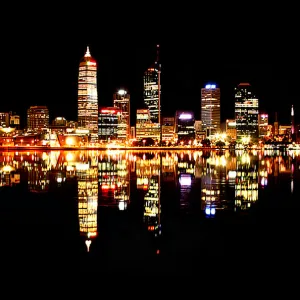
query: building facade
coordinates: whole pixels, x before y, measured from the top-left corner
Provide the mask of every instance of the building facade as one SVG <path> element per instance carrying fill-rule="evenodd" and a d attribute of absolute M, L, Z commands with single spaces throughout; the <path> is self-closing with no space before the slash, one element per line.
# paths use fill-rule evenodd
<path fill-rule="evenodd" d="M 120 115 L 118 127 L 118 139 L 122 141 L 128 141 L 130 137 L 130 96 L 128 92 L 126 90 L 120 89 L 118 92 L 113 95 L 113 106 L 119 109 L 120 111 Z"/>
<path fill-rule="evenodd" d="M 49 128 L 49 110 L 47 106 L 31 106 L 27 111 L 27 130 L 36 132 L 44 130 Z"/>
<path fill-rule="evenodd" d="M 220 113 L 220 88 L 217 88 L 215 84 L 207 84 L 205 87 L 201 89 L 201 115 L 202 127 L 205 132 L 206 130 L 206 135 L 208 136 L 215 133 L 220 132 L 220 124 L 221 120 Z"/>
<path fill-rule="evenodd" d="M 258 138 L 259 131 L 258 124 L 258 120 L 259 102 L 258 98 L 254 94 L 251 85 L 248 83 L 240 83 L 235 89 L 235 118 L 236 124 L 237 142 L 247 142 L 251 141 L 255 142 Z"/>
<path fill-rule="evenodd" d="M 78 126 L 85 129 L 88 129 L 90 133 L 90 142 L 94 143 L 98 141 L 98 104 L 97 81 L 97 64 L 95 60 L 91 55 L 88 46 L 87 50 L 79 65 L 78 86 Z"/>

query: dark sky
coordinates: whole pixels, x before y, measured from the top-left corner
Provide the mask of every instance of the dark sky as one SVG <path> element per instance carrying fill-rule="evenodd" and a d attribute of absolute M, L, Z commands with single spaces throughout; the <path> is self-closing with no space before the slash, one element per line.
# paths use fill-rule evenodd
<path fill-rule="evenodd" d="M 120 88 L 126 88 L 131 95 L 132 114 L 138 108 L 143 107 L 142 94 L 142 73 L 156 58 L 156 44 L 160 44 L 161 49 L 162 79 L 162 112 L 164 116 L 174 115 L 176 109 L 194 111 L 196 118 L 200 119 L 200 90 L 208 82 L 216 83 L 221 89 L 221 119 L 232 118 L 234 114 L 234 87 L 241 82 L 249 82 L 253 87 L 260 102 L 260 109 L 269 113 L 270 121 L 274 121 L 275 112 L 278 112 L 278 118 L 281 123 L 288 123 L 291 105 L 295 107 L 296 120 L 300 123 L 299 87 L 299 57 L 294 55 L 297 49 L 295 39 L 292 35 L 292 28 L 278 19 L 267 20 L 263 26 L 249 27 L 220 19 L 218 24 L 205 23 L 203 17 L 199 20 L 191 16 L 193 23 L 181 18 L 160 18 L 158 22 L 146 15 L 141 15 L 136 19 L 126 11 L 115 14 L 110 10 L 103 10 L 94 18 L 79 14 L 85 8 L 79 8 L 77 14 L 66 9 L 58 15 L 55 11 L 45 7 L 42 14 L 31 12 L 25 15 L 21 8 L 7 21 L 0 21 L 3 29 L 1 53 L 2 59 L 1 98 L 0 111 L 13 111 L 21 115 L 24 121 L 26 117 L 26 109 L 32 105 L 47 105 L 50 110 L 50 119 L 60 116 L 75 120 L 77 116 L 77 82 L 79 62 L 89 44 L 91 53 L 98 63 L 98 97 L 100 106 L 112 106 L 112 94 Z"/>

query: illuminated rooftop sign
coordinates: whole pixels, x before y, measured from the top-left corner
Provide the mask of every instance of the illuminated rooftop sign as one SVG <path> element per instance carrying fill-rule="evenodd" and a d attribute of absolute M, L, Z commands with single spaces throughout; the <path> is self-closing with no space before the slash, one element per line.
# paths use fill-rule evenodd
<path fill-rule="evenodd" d="M 192 119 L 192 115 L 188 113 L 182 113 L 179 117 L 179 119 L 183 120 L 182 119 L 184 120 L 191 119 Z"/>
<path fill-rule="evenodd" d="M 118 92 L 119 95 L 126 95 L 127 93 L 128 92 L 122 89 L 121 88 Z"/>
<path fill-rule="evenodd" d="M 215 89 L 216 87 L 216 85 L 214 84 L 208 84 L 204 87 L 207 89 Z"/>
<path fill-rule="evenodd" d="M 102 108 L 101 113 L 106 114 L 115 114 L 118 112 L 116 110 L 112 109 L 103 109 Z"/>

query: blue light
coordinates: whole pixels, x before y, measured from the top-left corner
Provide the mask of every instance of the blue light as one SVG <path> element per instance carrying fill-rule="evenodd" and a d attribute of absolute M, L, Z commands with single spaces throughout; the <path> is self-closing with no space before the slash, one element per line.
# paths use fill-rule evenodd
<path fill-rule="evenodd" d="M 208 84 L 204 87 L 207 89 L 215 89 L 216 87 L 216 85 L 214 84 Z"/>
<path fill-rule="evenodd" d="M 208 216 L 214 216 L 216 213 L 216 209 L 215 207 L 207 206 L 205 209 L 205 214 Z"/>

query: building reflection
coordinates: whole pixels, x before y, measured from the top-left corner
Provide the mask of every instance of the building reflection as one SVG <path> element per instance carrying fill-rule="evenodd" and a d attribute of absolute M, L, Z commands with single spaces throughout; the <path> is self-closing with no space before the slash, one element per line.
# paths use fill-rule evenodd
<path fill-rule="evenodd" d="M 130 202 L 130 182 L 136 184 L 136 188 L 142 192 L 144 199 L 145 221 L 149 217 L 149 224 L 153 223 L 150 217 L 155 218 L 160 210 L 157 205 L 157 191 L 160 187 L 159 181 L 175 191 L 177 186 L 180 191 L 180 208 L 185 209 L 190 207 L 191 193 L 197 183 L 201 184 L 201 209 L 209 216 L 214 216 L 218 210 L 247 210 L 258 200 L 258 190 L 267 188 L 272 178 L 272 185 L 278 183 L 282 175 L 290 181 L 290 192 L 294 193 L 296 173 L 299 169 L 300 151 L 284 151 L 275 150 L 249 151 L 239 150 L 220 153 L 212 151 L 203 155 L 202 151 L 148 151 L 144 152 L 132 151 L 76 151 L 6 151 L 0 152 L 0 187 L 7 186 L 13 186 L 22 182 L 28 191 L 37 193 L 46 192 L 54 185 L 58 187 L 70 179 L 78 180 L 78 194 L 80 191 L 80 209 L 84 208 L 89 212 L 93 211 L 96 198 L 100 206 L 113 206 L 121 210 L 126 210 Z M 80 214 L 82 221 L 84 215 Z M 91 232 L 87 235 L 91 236 Z"/>
<path fill-rule="evenodd" d="M 22 177 L 26 178 L 26 184 L 29 191 L 37 193 L 43 192 L 47 192 L 49 190 L 50 178 L 50 174 L 54 167 L 56 167 L 59 152 L 55 151 L 44 152 L 38 151 L 23 151 L 21 152 L 13 152 L 1 153 L 0 158 L 0 162 L 2 166 L 0 171 L 1 175 L 1 184 L 12 185 L 20 183 Z"/>
<path fill-rule="evenodd" d="M 158 176 L 160 172 L 160 158 L 158 153 L 155 154 L 151 153 L 138 153 L 138 154 L 134 156 L 135 163 L 136 183 L 137 189 L 141 189 L 145 191 L 148 191 L 150 183 L 150 180 L 152 176 Z"/>
<path fill-rule="evenodd" d="M 121 210 L 126 210 L 129 204 L 130 198 L 130 164 L 128 156 L 125 152 L 117 152 L 115 153 L 110 151 L 110 152 L 101 153 L 99 157 L 98 168 L 98 176 L 100 192 L 99 203 L 100 206 L 112 206 L 117 207 Z"/>
<path fill-rule="evenodd" d="M 191 152 L 185 153 L 187 152 L 182 152 L 178 154 L 177 159 L 177 175 L 176 177 L 180 186 L 180 199 L 179 201 L 181 210 L 182 209 L 186 209 L 190 206 L 189 195 L 191 191 L 192 183 L 193 180 L 195 176 L 195 162 Z"/>
<path fill-rule="evenodd" d="M 204 212 L 206 216 L 211 217 L 215 216 L 217 210 L 229 209 L 231 204 L 229 199 L 226 196 L 226 192 L 227 170 L 226 168 L 227 162 L 225 154 L 221 153 L 212 152 L 206 160 L 203 167 L 203 171 L 201 179 L 201 207 Z"/>
<path fill-rule="evenodd" d="M 89 155 L 88 152 L 80 154 L 80 161 L 76 165 L 76 173 L 78 188 L 78 210 L 79 226 L 80 234 L 84 237 L 86 246 L 87 246 L 87 251 L 89 251 L 91 244 L 92 240 L 97 236 L 97 222 L 98 200 L 98 174 L 97 157 Z"/>
<path fill-rule="evenodd" d="M 156 254 L 160 254 L 159 243 L 157 239 L 161 234 L 161 205 L 160 201 L 161 189 L 162 160 L 161 153 L 158 158 L 159 163 L 159 167 L 158 171 L 156 168 L 154 174 L 150 175 L 148 187 L 146 193 L 144 197 L 144 209 L 143 220 L 146 225 L 149 232 L 153 233 L 153 236 L 156 240 Z M 154 164 L 157 168 L 157 156 L 154 159 Z"/>
<path fill-rule="evenodd" d="M 252 205 L 254 203 L 258 200 L 258 173 L 259 175 L 258 168 L 258 155 L 251 155 L 247 152 L 243 152 L 237 155 L 236 166 L 236 173 L 235 196 L 235 210 L 245 210 L 249 209 Z"/>

